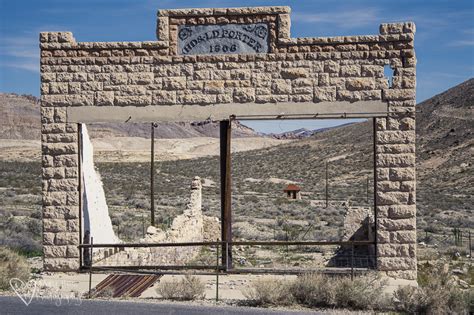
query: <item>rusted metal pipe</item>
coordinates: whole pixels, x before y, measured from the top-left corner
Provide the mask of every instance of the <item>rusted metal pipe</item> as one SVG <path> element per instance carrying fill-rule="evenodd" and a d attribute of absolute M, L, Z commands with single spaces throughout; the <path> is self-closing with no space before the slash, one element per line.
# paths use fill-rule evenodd
<path fill-rule="evenodd" d="M 93 237 L 91 237 L 90 252 L 90 256 L 89 273 L 89 291 L 88 293 L 89 299 L 93 296 L 91 295 L 92 285 L 92 277 L 93 259 Z"/>
<path fill-rule="evenodd" d="M 221 187 L 221 239 L 223 242 L 232 242 L 232 220 L 231 197 L 231 119 L 220 121 L 220 165 Z M 223 265 L 228 266 L 232 269 L 232 254 L 230 253 L 222 254 L 223 258 Z M 222 252 L 226 251 L 231 251 L 231 247 L 226 248 L 226 243 L 222 244 Z"/>
<path fill-rule="evenodd" d="M 155 123 L 151 123 L 151 155 L 150 176 L 150 197 L 151 217 L 151 226 L 155 226 L 155 209 L 154 190 L 154 177 L 155 173 L 154 166 L 154 135 Z"/>
<path fill-rule="evenodd" d="M 284 246 L 288 245 L 315 246 L 346 245 L 371 245 L 375 244 L 375 241 L 366 240 L 364 241 L 239 241 L 229 242 L 229 247 L 239 245 L 246 246 L 244 245 L 251 246 L 259 245 L 266 246 Z M 93 244 L 94 248 L 99 248 L 116 247 L 120 248 L 141 247 L 175 247 L 198 246 L 225 245 L 225 241 L 219 241 L 217 242 L 193 242 L 171 243 L 131 243 L 127 244 L 123 243 L 117 244 Z M 79 248 L 90 248 L 91 244 L 78 245 Z"/>

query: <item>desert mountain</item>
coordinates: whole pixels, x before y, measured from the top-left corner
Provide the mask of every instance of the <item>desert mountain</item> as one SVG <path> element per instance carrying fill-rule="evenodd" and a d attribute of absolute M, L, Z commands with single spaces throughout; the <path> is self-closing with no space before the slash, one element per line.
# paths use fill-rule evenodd
<path fill-rule="evenodd" d="M 316 129 L 300 128 L 295 130 L 279 133 L 272 133 L 266 135 L 277 139 L 302 139 L 313 136 L 314 135 L 321 132 L 329 130 L 335 128 L 339 128 L 343 126 L 352 124 L 353 123 L 349 123 L 345 124 L 339 125 L 335 127 L 322 128 Z"/>
<path fill-rule="evenodd" d="M 0 93 L 0 139 L 9 139 L 40 140 L 41 129 L 39 100 L 35 97 L 30 95 L 23 95 Z M 158 122 L 155 131 L 155 138 L 160 139 L 169 139 L 201 137 L 219 137 L 219 122 L 209 121 L 202 122 L 180 122 L 176 123 L 172 122 Z M 150 138 L 150 124 L 128 123 L 98 123 L 89 125 L 90 134 L 92 138 L 121 137 L 133 137 Z M 254 130 L 238 123 L 234 123 L 232 132 L 234 137 L 254 137 L 259 136 Z"/>
<path fill-rule="evenodd" d="M 417 175 L 418 227 L 435 229 L 445 226 L 474 227 L 473 205 L 474 185 L 473 156 L 474 144 L 474 78 L 465 82 L 427 100 L 417 105 Z M 372 120 L 364 122 L 342 126 L 315 133 L 311 137 L 270 148 L 251 152 L 241 152 L 235 159 L 234 167 L 244 173 L 242 177 L 265 178 L 271 176 L 293 180 L 301 183 L 301 187 L 305 191 L 324 193 L 325 163 L 328 162 L 331 198 L 359 200 L 366 198 L 366 181 L 368 177 L 372 183 L 373 147 Z"/>

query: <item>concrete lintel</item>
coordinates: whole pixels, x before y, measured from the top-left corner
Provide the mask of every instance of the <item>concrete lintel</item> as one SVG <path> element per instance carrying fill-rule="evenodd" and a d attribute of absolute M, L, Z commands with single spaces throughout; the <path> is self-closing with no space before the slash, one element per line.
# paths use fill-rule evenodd
<path fill-rule="evenodd" d="M 225 120 L 234 115 L 237 119 L 304 119 L 317 118 L 321 119 L 328 118 L 357 118 L 386 117 L 388 112 L 388 104 L 381 101 L 360 101 L 352 103 L 348 102 L 292 103 L 271 103 L 261 104 L 251 103 L 239 104 L 189 105 L 157 105 L 139 107 L 135 106 L 93 106 L 67 107 L 67 121 L 78 123 L 109 122 L 145 122 L 168 121 L 201 121 L 209 119 L 214 120 Z"/>

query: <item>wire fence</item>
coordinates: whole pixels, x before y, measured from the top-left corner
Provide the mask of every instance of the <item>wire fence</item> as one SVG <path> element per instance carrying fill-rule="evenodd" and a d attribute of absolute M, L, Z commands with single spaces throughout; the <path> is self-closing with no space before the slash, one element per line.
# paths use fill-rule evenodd
<path fill-rule="evenodd" d="M 418 232 L 418 241 L 422 244 L 437 246 L 439 248 L 445 248 L 454 247 L 459 249 L 459 251 L 465 250 L 471 259 L 472 257 L 473 243 L 472 245 L 473 232 L 469 229 L 465 229 L 453 228 L 449 231 L 445 231 L 442 233 L 438 233 L 431 231 L 426 230 L 422 230 Z"/>

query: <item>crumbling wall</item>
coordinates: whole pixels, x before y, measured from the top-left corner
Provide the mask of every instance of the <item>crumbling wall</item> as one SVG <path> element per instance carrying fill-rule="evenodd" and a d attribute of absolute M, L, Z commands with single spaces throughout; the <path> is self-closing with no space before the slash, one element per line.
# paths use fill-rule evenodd
<path fill-rule="evenodd" d="M 95 169 L 93 157 L 93 147 L 89 137 L 86 125 L 82 124 L 81 129 L 82 148 L 81 152 L 82 164 L 82 199 L 83 203 L 82 212 L 82 230 L 84 235 L 88 235 L 93 238 L 94 243 L 99 244 L 121 243 L 120 239 L 115 234 L 109 213 L 102 181 L 99 174 Z M 90 244 L 90 239 L 85 241 Z"/>
<path fill-rule="evenodd" d="M 375 241 L 375 231 L 374 210 L 370 207 L 354 207 L 348 206 L 346 210 L 343 223 L 343 232 L 342 241 Z M 373 268 L 376 266 L 375 245 L 353 245 L 355 247 L 342 245 L 336 252 L 334 256 L 328 261 L 328 266 L 343 267 L 369 268 Z"/>
<path fill-rule="evenodd" d="M 183 214 L 177 216 L 173 221 L 170 228 L 165 231 L 152 226 L 148 227 L 146 236 L 139 243 L 168 243 L 191 242 L 200 242 L 204 241 L 204 217 L 202 213 L 202 190 L 201 179 L 196 176 L 192 181 L 190 199 Z M 180 264 L 182 265 L 188 262 L 199 253 L 201 247 L 197 246 L 195 247 L 182 247 L 168 248 L 164 247 L 146 248 L 128 248 L 94 264 L 97 265 L 113 265 L 117 266 L 130 265 L 176 265 Z"/>
<path fill-rule="evenodd" d="M 343 223 L 343 241 L 373 241 L 375 238 L 375 226 L 373 209 L 369 207 L 347 207 Z"/>

